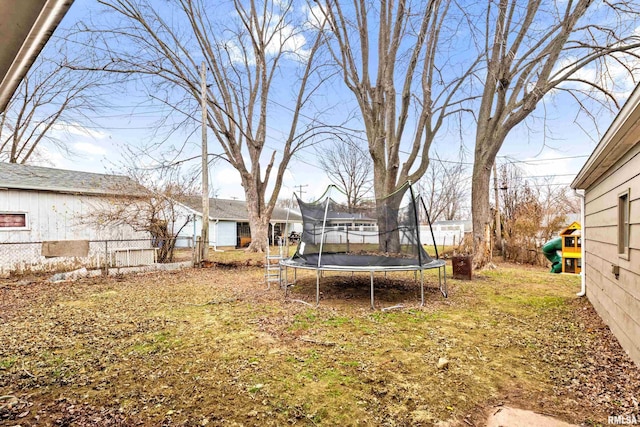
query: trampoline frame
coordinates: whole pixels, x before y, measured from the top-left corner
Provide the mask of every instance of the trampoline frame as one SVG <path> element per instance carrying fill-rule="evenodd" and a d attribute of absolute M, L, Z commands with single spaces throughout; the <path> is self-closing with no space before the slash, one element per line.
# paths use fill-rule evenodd
<path fill-rule="evenodd" d="M 379 272 L 391 272 L 414 271 L 414 274 L 420 273 L 420 294 L 421 298 L 420 307 L 424 306 L 424 270 L 437 268 L 438 272 L 439 290 L 446 299 L 448 295 L 446 280 L 446 261 L 441 259 L 436 259 L 425 265 L 378 266 L 359 266 L 337 265 L 324 265 L 320 266 L 301 263 L 288 258 L 280 261 L 280 265 L 284 270 L 285 299 L 288 297 L 288 290 L 290 285 L 288 281 L 288 268 L 294 268 L 294 280 L 292 284 L 295 284 L 297 277 L 297 269 L 312 270 L 316 270 L 316 307 L 319 307 L 320 297 L 320 279 L 322 271 L 359 272 L 370 272 L 370 290 L 371 308 L 375 310 L 374 283 L 374 273 Z"/>

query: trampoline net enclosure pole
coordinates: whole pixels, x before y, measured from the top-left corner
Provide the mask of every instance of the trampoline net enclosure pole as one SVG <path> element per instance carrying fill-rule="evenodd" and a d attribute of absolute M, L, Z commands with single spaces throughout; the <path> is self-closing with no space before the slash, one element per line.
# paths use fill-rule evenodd
<path fill-rule="evenodd" d="M 331 193 L 334 186 L 330 186 L 327 192 L 325 203 L 326 203 L 322 225 L 320 244 L 318 258 L 318 269 L 321 265 L 321 259 L 323 251 L 325 235 L 327 218 L 329 208 Z"/>

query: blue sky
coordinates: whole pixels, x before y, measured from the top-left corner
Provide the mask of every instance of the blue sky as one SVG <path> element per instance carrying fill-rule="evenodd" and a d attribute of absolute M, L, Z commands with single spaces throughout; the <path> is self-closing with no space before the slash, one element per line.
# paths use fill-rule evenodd
<path fill-rule="evenodd" d="M 597 128 L 587 117 L 576 118 L 577 108 L 574 101 L 560 94 L 553 94 L 536 110 L 535 117 L 513 130 L 499 154 L 498 163 L 513 162 L 524 168 L 525 176 L 550 177 L 556 185 L 568 184 L 578 172 L 615 115 L 605 110 L 599 111 Z M 114 87 L 114 93 L 108 98 L 113 108 L 105 109 L 96 120 L 96 125 L 79 126 L 69 122 L 59 134 L 79 156 L 71 158 L 53 150 L 46 150 L 42 155 L 48 164 L 61 168 L 97 172 L 117 171 L 126 145 L 137 146 L 152 144 L 161 137 L 163 128 L 157 126 L 157 121 L 168 109 L 151 101 L 145 92 L 138 91 L 133 83 L 126 90 L 120 87 Z M 325 173 L 318 165 L 315 149 L 310 148 L 297 155 L 291 162 L 286 175 L 281 197 L 287 198 L 298 184 L 306 185 L 304 198 L 309 199 L 321 194 L 329 183 Z M 210 182 L 220 198 L 244 198 L 238 173 L 225 162 L 217 161 L 210 172 Z M 471 163 L 474 140 L 473 133 L 459 135 L 458 131 L 438 138 L 432 148 L 445 160 L 458 161 L 457 153 L 462 142 L 469 154 L 464 162 Z M 100 19 L 95 1 L 89 0 L 76 0 L 61 26 L 68 27 L 89 14 L 93 15 L 93 19 Z M 179 131 L 170 141 L 179 146 L 186 140 L 184 156 L 197 155 L 199 148 L 200 129 L 195 125 Z M 220 153 L 215 141 L 210 135 L 209 148 L 210 153 Z M 271 130 L 273 142 L 267 145 L 277 144 L 278 131 L 276 122 Z M 343 92 L 335 93 L 336 98 L 353 97 L 347 89 L 341 88 Z M 622 85 L 624 89 L 621 98 L 634 87 L 629 81 Z"/>

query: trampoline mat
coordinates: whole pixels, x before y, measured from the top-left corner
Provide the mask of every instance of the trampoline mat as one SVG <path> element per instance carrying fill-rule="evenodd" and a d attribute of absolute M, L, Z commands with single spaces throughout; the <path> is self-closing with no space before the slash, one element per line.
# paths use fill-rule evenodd
<path fill-rule="evenodd" d="M 419 267 L 420 265 L 417 258 L 408 258 L 390 257 L 378 255 L 349 255 L 342 253 L 326 253 L 322 254 L 320 267 L 329 266 L 339 266 L 343 268 L 354 267 Z M 311 267 L 318 267 L 318 254 L 309 254 L 303 256 L 297 255 L 292 258 L 291 261 Z M 435 261 L 430 258 L 423 261 L 422 268 L 427 267 Z"/>

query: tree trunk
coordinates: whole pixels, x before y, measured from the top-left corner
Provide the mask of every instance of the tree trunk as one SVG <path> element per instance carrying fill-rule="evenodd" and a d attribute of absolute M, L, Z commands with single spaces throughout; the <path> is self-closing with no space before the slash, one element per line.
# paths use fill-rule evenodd
<path fill-rule="evenodd" d="M 491 219 L 489 194 L 490 196 L 490 186 L 491 166 L 477 161 L 474 164 L 472 184 L 472 211 L 473 233 L 474 268 L 481 268 L 491 260 L 490 233 L 490 227 Z"/>
<path fill-rule="evenodd" d="M 250 221 L 251 238 L 251 242 L 248 248 L 247 247 L 247 252 L 265 252 L 267 243 L 269 227 L 268 226 L 268 222 L 264 222 L 262 218 L 259 218 L 256 222 Z"/>
<path fill-rule="evenodd" d="M 251 242 L 246 252 L 265 252 L 268 238 L 268 215 L 265 214 L 266 209 L 263 201 L 258 191 L 250 191 L 245 190 L 245 194 L 247 207 L 248 216 L 251 235 Z M 243 184 L 246 190 L 248 183 Z M 255 183 L 249 183 L 252 185 Z"/>
<path fill-rule="evenodd" d="M 376 210 L 379 238 L 379 251 L 387 253 L 399 253 L 401 249 L 400 235 L 398 227 L 399 226 L 398 215 L 401 203 L 406 190 L 406 188 L 396 193 L 392 196 L 382 199 L 376 200 Z"/>

